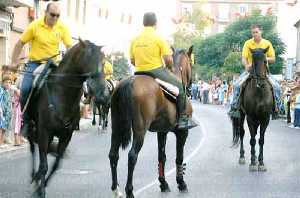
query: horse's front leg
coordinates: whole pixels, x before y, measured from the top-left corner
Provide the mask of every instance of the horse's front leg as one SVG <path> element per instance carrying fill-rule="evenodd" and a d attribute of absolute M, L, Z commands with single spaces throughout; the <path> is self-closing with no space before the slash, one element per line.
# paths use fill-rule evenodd
<path fill-rule="evenodd" d="M 35 191 L 33 196 L 36 197 L 41 198 L 45 198 L 45 184 L 46 180 L 45 179 L 48 169 L 47 155 L 48 145 L 48 136 L 43 134 L 42 134 L 38 140 L 39 148 L 39 154 L 40 160 L 39 169 L 33 178 L 33 182 L 35 182 L 38 186 L 37 190 Z"/>
<path fill-rule="evenodd" d="M 93 117 L 92 124 L 93 126 L 96 125 L 96 117 L 95 119 L 96 115 L 96 108 L 97 108 L 95 103 L 93 99 L 91 104 L 92 104 L 93 113 Z"/>
<path fill-rule="evenodd" d="M 257 171 L 258 169 L 256 157 L 255 147 L 256 143 L 256 141 L 255 137 L 257 133 L 258 124 L 254 121 L 251 118 L 247 117 L 247 122 L 249 127 L 251 138 L 250 137 L 251 153 L 251 162 L 249 166 L 249 170 L 252 171 Z"/>
<path fill-rule="evenodd" d="M 185 164 L 183 164 L 184 152 L 184 148 L 185 144 L 188 134 L 188 130 L 178 130 L 175 132 L 176 138 L 176 179 L 178 186 L 178 190 L 179 188 L 180 192 L 187 192 L 188 190 L 187 186 L 184 180 L 184 178 Z"/>
<path fill-rule="evenodd" d="M 35 148 L 33 140 L 30 138 L 28 139 L 29 141 L 30 146 L 31 158 L 32 156 L 31 161 L 31 165 L 32 169 L 31 174 L 32 182 L 35 174 L 36 167 L 35 169 L 36 164 L 35 159 L 36 155 L 35 157 Z"/>
<path fill-rule="evenodd" d="M 258 171 L 267 171 L 267 169 L 264 164 L 263 159 L 263 154 L 264 138 L 265 132 L 267 127 L 269 123 L 269 119 L 267 119 L 266 122 L 260 125 L 260 133 L 259 146 L 260 146 L 258 159 L 259 163 L 258 167 Z"/>
<path fill-rule="evenodd" d="M 241 164 L 242 165 L 246 163 L 245 157 L 244 154 L 245 154 L 243 141 L 244 139 L 245 132 L 244 127 L 244 121 L 245 117 L 243 114 L 240 119 L 239 129 L 237 130 L 240 130 L 240 153 L 239 164 Z"/>
<path fill-rule="evenodd" d="M 161 192 L 170 192 L 170 189 L 168 184 L 166 180 L 165 179 L 165 167 L 166 157 L 165 150 L 167 137 L 167 133 L 163 132 L 159 132 L 157 133 L 158 147 L 158 169 L 160 186 Z"/>
<path fill-rule="evenodd" d="M 68 145 L 70 141 L 72 136 L 72 132 L 67 132 L 68 135 L 63 138 L 60 138 L 59 141 L 58 145 L 57 154 L 55 161 L 47 178 L 45 184 L 45 186 L 47 186 L 49 181 L 52 177 L 53 175 L 59 167 L 60 163 L 60 159 L 61 160 Z"/>
<path fill-rule="evenodd" d="M 128 173 L 126 187 L 125 186 L 126 196 L 128 198 L 134 198 L 133 191 L 133 174 L 134 170 L 138 157 L 138 155 L 143 145 L 145 131 L 140 131 L 136 133 L 135 132 L 133 139 L 132 146 L 128 154 Z"/>

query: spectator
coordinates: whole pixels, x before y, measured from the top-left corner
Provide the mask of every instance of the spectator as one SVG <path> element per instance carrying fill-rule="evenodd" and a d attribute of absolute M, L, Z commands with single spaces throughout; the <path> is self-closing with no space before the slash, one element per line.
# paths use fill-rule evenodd
<path fill-rule="evenodd" d="M 7 74 L 3 76 L 2 80 L 2 84 L 0 87 L 0 148 L 4 148 L 7 146 L 5 145 L 4 144 L 4 136 L 5 132 L 9 129 L 11 121 L 11 114 L 12 116 L 11 107 L 11 96 L 9 91 L 11 84 L 11 79 L 10 75 Z"/>
<path fill-rule="evenodd" d="M 13 120 L 14 138 L 14 146 L 18 146 L 21 145 L 21 137 L 20 133 L 22 121 L 22 115 L 20 101 L 20 82 L 18 79 L 15 84 L 15 85 L 12 86 L 13 95 L 12 99 L 13 109 Z"/>

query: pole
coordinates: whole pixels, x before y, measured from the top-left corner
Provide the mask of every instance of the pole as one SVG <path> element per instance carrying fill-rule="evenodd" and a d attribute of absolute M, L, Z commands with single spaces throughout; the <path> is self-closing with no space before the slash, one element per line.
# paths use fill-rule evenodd
<path fill-rule="evenodd" d="M 39 0 L 34 0 L 34 4 L 35 18 L 37 19 L 39 17 L 39 13 L 40 7 Z"/>

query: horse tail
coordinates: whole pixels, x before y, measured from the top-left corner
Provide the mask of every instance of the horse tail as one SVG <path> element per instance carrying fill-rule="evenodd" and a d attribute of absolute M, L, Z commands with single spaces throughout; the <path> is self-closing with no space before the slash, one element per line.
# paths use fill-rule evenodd
<path fill-rule="evenodd" d="M 241 118 L 239 118 L 231 117 L 232 125 L 233 132 L 232 147 L 237 147 L 239 145 L 240 141 L 240 137 L 241 133 L 240 130 Z"/>
<path fill-rule="evenodd" d="M 112 130 L 112 140 L 115 139 L 117 144 L 120 145 L 121 143 L 123 150 L 127 147 L 131 140 L 132 128 L 133 112 L 132 108 L 133 110 L 132 86 L 133 78 L 129 78 L 120 83 L 118 87 L 115 90 L 112 96 L 111 101 L 111 108 Z"/>

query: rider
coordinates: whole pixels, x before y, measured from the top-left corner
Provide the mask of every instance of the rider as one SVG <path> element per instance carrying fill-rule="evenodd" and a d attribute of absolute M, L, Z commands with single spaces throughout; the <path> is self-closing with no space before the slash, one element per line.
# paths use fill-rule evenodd
<path fill-rule="evenodd" d="M 71 47 L 72 43 L 72 39 L 69 32 L 68 28 L 59 20 L 60 14 L 60 9 L 57 3 L 48 3 L 45 13 L 45 16 L 33 21 L 29 26 L 23 33 L 18 41 L 15 46 L 12 55 L 12 60 L 11 67 L 16 68 L 19 62 L 19 56 L 22 49 L 25 44 L 30 42 L 31 46 L 29 54 L 29 61 L 25 68 L 26 72 L 24 75 L 21 87 L 21 107 L 23 111 L 25 105 L 32 87 L 33 76 L 32 73 L 41 63 L 39 60 L 46 59 L 52 57 L 55 62 L 57 57 L 53 57 L 59 54 L 59 43 L 62 41 L 67 48 Z M 28 111 L 25 111 L 23 115 L 23 123 L 21 133 L 23 136 L 27 136 L 29 124 L 30 119 Z"/>
<path fill-rule="evenodd" d="M 130 55 L 131 63 L 135 66 L 136 74 L 140 73 L 144 74 L 148 74 L 155 77 L 172 84 L 179 88 L 179 94 L 177 98 L 177 108 L 179 116 L 177 128 L 180 129 L 188 129 L 190 124 L 189 119 L 186 113 L 186 98 L 183 87 L 182 82 L 177 79 L 175 75 L 170 72 L 166 67 L 171 69 L 173 64 L 172 52 L 170 48 L 166 42 L 155 32 L 157 21 L 155 13 L 149 12 L 144 14 L 143 21 L 144 29 L 141 34 L 134 38 L 131 43 L 130 50 Z M 166 66 L 165 68 L 164 63 Z"/>
<path fill-rule="evenodd" d="M 262 30 L 260 26 L 258 25 L 252 25 L 251 27 L 251 31 L 253 38 L 246 41 L 243 48 L 242 55 L 242 62 L 245 67 L 245 72 L 241 74 L 241 76 L 234 82 L 234 86 L 233 97 L 231 104 L 231 108 L 229 112 L 227 113 L 232 117 L 236 117 L 238 118 L 240 116 L 239 111 L 240 108 L 239 99 L 241 91 L 241 85 L 246 81 L 249 76 L 249 71 L 251 70 L 252 66 L 252 58 L 251 49 L 263 48 L 264 49 L 268 48 L 268 51 L 266 53 L 266 60 L 268 64 L 267 65 L 270 63 L 274 63 L 275 61 L 275 52 L 273 47 L 270 41 L 267 40 L 262 38 Z M 268 78 L 273 88 L 275 99 L 275 107 L 274 111 L 277 113 L 279 109 L 280 105 L 280 91 L 281 93 L 280 88 L 281 89 L 279 84 L 272 76 L 272 75 L 267 74 Z"/>

